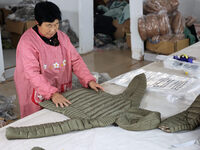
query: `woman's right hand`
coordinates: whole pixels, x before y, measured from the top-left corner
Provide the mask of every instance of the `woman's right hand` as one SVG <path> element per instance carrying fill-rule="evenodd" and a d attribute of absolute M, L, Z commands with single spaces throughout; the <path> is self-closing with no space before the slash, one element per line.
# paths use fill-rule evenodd
<path fill-rule="evenodd" d="M 68 106 L 70 106 L 68 105 L 72 103 L 64 97 L 64 96 L 59 93 L 54 93 L 51 98 L 53 103 L 57 106 L 55 107 L 59 107 L 59 106 L 63 108 L 63 107 Z"/>

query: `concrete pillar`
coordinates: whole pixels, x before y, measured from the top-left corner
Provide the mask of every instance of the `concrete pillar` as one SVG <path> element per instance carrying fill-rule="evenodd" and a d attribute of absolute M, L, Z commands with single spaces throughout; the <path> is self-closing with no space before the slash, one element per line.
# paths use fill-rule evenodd
<path fill-rule="evenodd" d="M 93 50 L 94 46 L 94 27 L 93 23 L 94 18 L 93 13 L 93 1 L 91 0 L 79 0 L 79 53 L 81 54 L 89 52 Z"/>
<path fill-rule="evenodd" d="M 131 36 L 131 44 L 132 58 L 137 60 L 141 60 L 143 59 L 144 51 L 144 44 L 140 37 L 138 30 L 138 18 L 142 16 L 143 14 L 143 1 L 141 0 L 131 0 L 129 1 L 130 5 L 130 22 L 131 20 L 130 24 Z"/>
<path fill-rule="evenodd" d="M 2 45 L 1 34 L 1 27 L 0 29 L 0 83 L 1 81 L 5 81 L 5 79 L 4 74 L 5 76 L 4 64 L 3 51 Z"/>

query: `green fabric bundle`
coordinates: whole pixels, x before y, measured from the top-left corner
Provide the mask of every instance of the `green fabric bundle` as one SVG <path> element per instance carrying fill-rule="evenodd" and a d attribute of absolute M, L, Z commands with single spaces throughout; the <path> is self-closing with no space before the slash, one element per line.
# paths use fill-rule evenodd
<path fill-rule="evenodd" d="M 30 150 L 46 150 L 40 147 L 34 147 Z"/>
<path fill-rule="evenodd" d="M 168 133 L 175 132 L 185 130 L 192 130 L 200 126 L 200 94 L 191 105 L 188 109 L 178 114 L 168 118 L 162 122 L 159 126 L 160 129 L 166 132 L 170 132 Z"/>
<path fill-rule="evenodd" d="M 160 113 L 146 110 L 139 108 L 140 103 L 146 89 L 146 78 L 144 74 L 140 74 L 133 79 L 127 88 L 123 93 L 116 95 L 112 95 L 101 91 L 97 93 L 94 90 L 82 88 L 68 91 L 63 94 L 66 98 L 72 102 L 70 106 L 62 108 L 60 107 L 56 107 L 55 104 L 48 100 L 40 103 L 41 106 L 50 110 L 55 111 L 67 116 L 71 119 L 60 122 L 50 123 L 45 124 L 26 127 L 8 127 L 6 130 L 6 135 L 7 139 L 17 139 L 36 138 L 57 135 L 67 133 L 73 131 L 89 129 L 96 127 L 103 127 L 115 124 L 124 129 L 129 130 L 136 130 L 134 131 L 147 130 L 157 128 L 160 122 Z"/>
<path fill-rule="evenodd" d="M 187 27 L 185 27 L 184 30 L 185 38 L 188 38 L 189 40 L 189 45 L 191 45 L 195 43 L 196 43 L 196 41 L 195 37 Z"/>

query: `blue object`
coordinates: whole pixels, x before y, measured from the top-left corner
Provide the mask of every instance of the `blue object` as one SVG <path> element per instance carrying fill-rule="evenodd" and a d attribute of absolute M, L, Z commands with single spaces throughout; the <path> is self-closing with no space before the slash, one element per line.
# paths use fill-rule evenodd
<path fill-rule="evenodd" d="M 192 63 L 193 63 L 193 58 L 186 56 L 188 55 L 183 54 L 179 56 L 173 56 L 173 60 L 174 59 L 181 61 Z"/>

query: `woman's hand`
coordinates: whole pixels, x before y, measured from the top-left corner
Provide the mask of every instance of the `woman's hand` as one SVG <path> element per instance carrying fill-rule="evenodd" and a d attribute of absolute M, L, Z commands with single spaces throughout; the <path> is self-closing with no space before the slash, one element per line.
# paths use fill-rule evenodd
<path fill-rule="evenodd" d="M 102 90 L 103 91 L 104 91 L 103 87 L 94 81 L 90 81 L 88 85 L 89 85 L 89 87 L 97 92 L 98 92 L 98 89 Z"/>
<path fill-rule="evenodd" d="M 56 105 L 57 108 L 60 104 L 60 108 L 61 106 L 62 108 L 66 106 L 70 106 L 68 105 L 72 103 L 64 97 L 64 96 L 59 93 L 54 93 L 51 98 L 53 103 Z"/>

